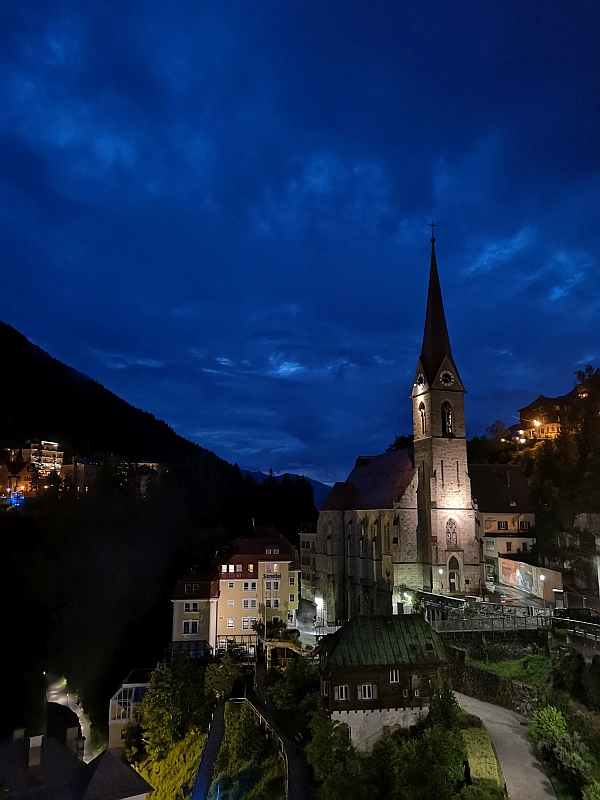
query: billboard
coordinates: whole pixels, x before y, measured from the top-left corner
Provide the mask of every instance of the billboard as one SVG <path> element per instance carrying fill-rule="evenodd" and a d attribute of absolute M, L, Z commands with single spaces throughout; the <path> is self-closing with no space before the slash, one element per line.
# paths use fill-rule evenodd
<path fill-rule="evenodd" d="M 562 589 L 562 574 L 556 571 L 498 557 L 499 583 L 518 589 L 540 598 L 544 598 L 549 601 L 553 601 L 553 588 Z"/>

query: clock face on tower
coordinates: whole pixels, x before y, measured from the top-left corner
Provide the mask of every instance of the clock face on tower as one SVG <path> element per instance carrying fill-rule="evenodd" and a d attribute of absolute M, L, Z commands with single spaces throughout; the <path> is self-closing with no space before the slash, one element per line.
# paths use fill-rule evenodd
<path fill-rule="evenodd" d="M 448 370 L 444 370 L 440 375 L 440 381 L 444 387 L 450 387 L 454 382 L 454 377 L 452 373 Z"/>
<path fill-rule="evenodd" d="M 416 382 L 419 387 L 423 387 L 425 383 L 425 377 L 423 373 L 419 373 L 417 377 Z"/>

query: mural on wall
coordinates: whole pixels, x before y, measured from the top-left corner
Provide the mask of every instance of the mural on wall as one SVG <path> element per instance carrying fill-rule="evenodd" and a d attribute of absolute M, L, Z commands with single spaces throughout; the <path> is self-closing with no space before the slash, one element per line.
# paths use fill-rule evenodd
<path fill-rule="evenodd" d="M 519 589 L 538 597 L 551 601 L 553 597 L 553 589 L 563 590 L 562 574 L 556 571 L 502 558 L 499 557 L 499 583 Z M 543 574 L 544 579 L 540 578 Z"/>

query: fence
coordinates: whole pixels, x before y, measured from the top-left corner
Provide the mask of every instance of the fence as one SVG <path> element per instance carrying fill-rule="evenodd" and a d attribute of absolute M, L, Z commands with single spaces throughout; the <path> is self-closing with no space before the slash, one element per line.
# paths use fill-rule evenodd
<path fill-rule="evenodd" d="M 239 698 L 231 698 L 230 702 L 241 705 L 245 703 L 250 707 L 260 724 L 265 728 L 273 743 L 283 760 L 285 772 L 285 796 L 289 798 L 289 769 L 287 753 L 285 746 L 281 738 L 277 732 L 273 727 L 257 708 L 245 697 Z"/>
<path fill-rule="evenodd" d="M 547 627 L 550 623 L 550 618 L 542 616 L 536 617 L 518 617 L 514 616 L 482 617 L 477 616 L 460 619 L 433 620 L 429 623 L 436 631 L 441 632 L 485 631 L 535 630 L 541 627 Z"/>

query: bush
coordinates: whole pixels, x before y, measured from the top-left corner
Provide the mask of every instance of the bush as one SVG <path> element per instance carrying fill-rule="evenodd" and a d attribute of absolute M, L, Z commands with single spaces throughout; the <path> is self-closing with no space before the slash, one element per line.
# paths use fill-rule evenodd
<path fill-rule="evenodd" d="M 585 787 L 582 793 L 582 800 L 600 800 L 600 782 L 596 781 Z"/>
<path fill-rule="evenodd" d="M 175 797 L 182 797 L 184 791 L 189 791 L 193 785 L 200 762 L 203 747 L 206 739 L 204 735 L 193 732 L 171 748 L 164 759 L 156 760 L 148 759 L 139 765 L 139 772 L 154 788 L 152 795 L 153 800 L 171 800 Z"/>
<path fill-rule="evenodd" d="M 550 741 L 561 736 L 566 735 L 567 731 L 566 721 L 564 715 L 553 706 L 547 706 L 534 712 L 533 722 L 528 730 L 528 734 L 533 744 L 537 746 L 542 740 L 546 741 Z"/>

